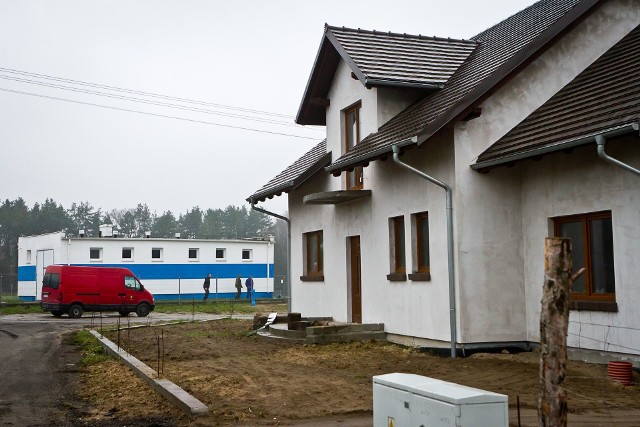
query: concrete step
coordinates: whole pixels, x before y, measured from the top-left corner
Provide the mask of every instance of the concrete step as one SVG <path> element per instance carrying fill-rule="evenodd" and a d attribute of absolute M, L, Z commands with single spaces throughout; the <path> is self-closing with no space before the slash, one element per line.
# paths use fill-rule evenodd
<path fill-rule="evenodd" d="M 311 344 L 323 344 L 341 342 L 364 341 L 376 340 L 377 341 L 386 341 L 386 333 L 383 331 L 371 331 L 367 332 L 347 332 L 331 334 L 311 335 L 307 335 L 306 339 L 306 343 Z"/>
<path fill-rule="evenodd" d="M 384 332 L 384 324 L 379 323 L 377 324 L 346 324 L 340 325 L 318 326 L 308 327 L 306 331 L 307 336 L 314 335 L 326 335 L 348 333 Z"/>

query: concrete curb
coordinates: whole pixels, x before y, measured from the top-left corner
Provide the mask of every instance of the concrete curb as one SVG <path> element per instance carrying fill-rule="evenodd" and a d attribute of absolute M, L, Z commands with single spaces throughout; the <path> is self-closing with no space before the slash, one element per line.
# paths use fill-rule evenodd
<path fill-rule="evenodd" d="M 104 348 L 110 353 L 121 360 L 127 365 L 134 370 L 137 375 L 145 381 L 158 393 L 164 397 L 175 406 L 187 414 L 193 416 L 205 415 L 208 411 L 208 407 L 194 397 L 189 394 L 180 387 L 168 380 L 159 378 L 157 372 L 152 369 L 139 360 L 122 349 L 95 330 L 89 332 L 96 337 Z"/>

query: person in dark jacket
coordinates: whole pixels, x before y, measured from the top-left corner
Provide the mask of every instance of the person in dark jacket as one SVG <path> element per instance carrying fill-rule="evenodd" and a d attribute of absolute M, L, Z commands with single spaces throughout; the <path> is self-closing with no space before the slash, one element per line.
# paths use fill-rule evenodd
<path fill-rule="evenodd" d="M 237 291 L 236 294 L 235 299 L 240 299 L 241 294 L 242 284 L 241 275 L 238 274 L 238 275 L 235 281 L 235 286 Z"/>
<path fill-rule="evenodd" d="M 203 287 L 205 293 L 204 296 L 203 300 L 207 300 L 209 295 L 210 288 L 210 284 L 211 274 L 208 274 L 205 278 L 204 280 Z"/>
<path fill-rule="evenodd" d="M 245 284 L 247 290 L 247 294 L 246 298 L 249 299 L 251 299 L 252 294 L 253 290 L 253 285 L 254 285 L 252 276 L 251 275 L 246 279 Z"/>

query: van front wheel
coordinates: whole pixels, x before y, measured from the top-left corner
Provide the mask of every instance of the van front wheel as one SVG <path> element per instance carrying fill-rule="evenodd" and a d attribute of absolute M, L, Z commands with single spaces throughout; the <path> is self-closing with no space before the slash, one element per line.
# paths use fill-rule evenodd
<path fill-rule="evenodd" d="M 73 304 L 69 309 L 68 313 L 70 318 L 79 318 L 83 315 L 84 311 L 81 305 L 77 304 Z"/>
<path fill-rule="evenodd" d="M 138 317 L 145 317 L 149 314 L 150 310 L 150 308 L 148 304 L 146 303 L 142 303 L 137 306 L 136 313 Z"/>

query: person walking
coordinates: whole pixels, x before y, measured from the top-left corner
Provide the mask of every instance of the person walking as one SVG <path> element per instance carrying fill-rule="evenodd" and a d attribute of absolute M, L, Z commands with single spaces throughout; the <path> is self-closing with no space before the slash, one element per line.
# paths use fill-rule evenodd
<path fill-rule="evenodd" d="M 247 290 L 247 294 L 246 298 L 249 299 L 251 299 L 252 298 L 253 286 L 254 285 L 252 275 L 251 275 L 246 279 L 245 284 Z"/>
<path fill-rule="evenodd" d="M 204 296 L 203 300 L 207 300 L 209 295 L 210 287 L 211 274 L 208 274 L 205 278 L 204 280 L 203 287 L 205 294 L 204 292 Z"/>
<path fill-rule="evenodd" d="M 236 294 L 235 299 L 240 299 L 241 294 L 242 284 L 241 276 L 239 273 L 235 281 L 235 286 L 237 291 Z"/>

